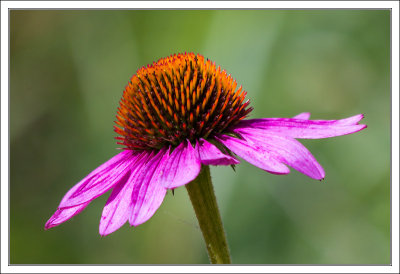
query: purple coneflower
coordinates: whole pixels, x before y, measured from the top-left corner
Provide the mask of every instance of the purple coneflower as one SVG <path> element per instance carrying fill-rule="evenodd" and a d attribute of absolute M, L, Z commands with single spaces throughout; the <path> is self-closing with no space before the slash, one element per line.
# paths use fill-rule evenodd
<path fill-rule="evenodd" d="M 252 110 L 245 98 L 246 93 L 226 71 L 222 70 L 209 60 L 205 60 L 203 56 L 187 53 L 170 56 L 139 69 L 129 82 L 124 91 L 118 111 L 115 131 L 119 134 L 118 143 L 124 146 L 124 150 L 100 166 L 67 192 L 55 213 L 45 225 L 46 229 L 59 225 L 81 212 L 93 200 L 111 189 L 112 191 L 101 216 L 99 231 L 101 235 L 107 235 L 117 230 L 128 221 L 134 227 L 147 221 L 161 205 L 168 189 L 172 189 L 188 184 L 202 174 L 203 170 L 209 175 L 208 165 L 235 165 L 239 163 L 235 155 L 268 172 L 275 174 L 288 174 L 290 170 L 288 166 L 316 180 L 324 179 L 325 173 L 322 167 L 313 156 L 296 138 L 317 139 L 350 134 L 364 129 L 367 125 L 357 124 L 364 116 L 360 114 L 341 120 L 309 120 L 310 113 L 303 113 L 291 118 L 280 118 L 244 119 Z M 189 191 L 192 201 L 195 197 Z"/>

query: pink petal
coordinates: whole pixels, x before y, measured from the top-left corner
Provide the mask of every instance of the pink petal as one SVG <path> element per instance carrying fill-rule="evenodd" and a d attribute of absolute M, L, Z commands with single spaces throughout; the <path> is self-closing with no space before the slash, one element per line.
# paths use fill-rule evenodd
<path fill-rule="evenodd" d="M 161 204 L 166 194 L 166 190 L 163 185 L 160 174 L 161 174 L 163 167 L 168 158 L 169 151 L 165 150 L 161 150 L 158 154 L 151 159 L 141 170 L 141 172 L 136 179 L 134 188 L 132 194 L 132 207 L 130 211 L 129 221 L 131 225 L 136 226 L 145 222 L 151 217 L 152 217 Z"/>
<path fill-rule="evenodd" d="M 125 224 L 128 219 L 130 214 L 130 210 L 132 206 L 132 196 L 133 190 L 135 186 L 135 182 L 137 177 L 142 171 L 146 161 L 151 157 L 150 153 L 144 152 L 141 156 L 136 163 L 132 168 L 132 171 L 128 172 L 129 177 L 124 180 L 121 180 L 114 188 L 103 210 L 100 222 L 99 233 L 103 236 L 107 235 L 115 231 Z"/>
<path fill-rule="evenodd" d="M 241 129 L 239 132 L 241 136 L 245 138 L 248 142 L 274 156 L 274 158 L 278 159 L 283 163 L 288 165 L 300 172 L 314 179 L 320 180 L 325 177 L 325 173 L 322 167 L 308 150 L 303 145 L 293 138 L 270 133 L 268 130 L 258 129 Z"/>
<path fill-rule="evenodd" d="M 201 163 L 205 165 L 233 165 L 241 163 L 238 160 L 231 156 L 227 155 L 223 153 L 214 145 L 201 138 L 199 142 L 199 147 L 198 145 L 200 160 L 201 158 Z"/>
<path fill-rule="evenodd" d="M 201 162 L 199 156 L 198 150 L 193 148 L 190 142 L 185 141 L 175 148 L 165 163 L 162 171 L 161 172 L 161 180 L 165 188 L 175 188 L 186 184 L 190 182 L 196 178 L 200 171 L 201 167 Z"/>
<path fill-rule="evenodd" d="M 125 150 L 112 158 L 108 161 L 96 169 L 87 176 L 72 188 L 69 190 L 60 203 L 59 208 L 67 207 L 71 207 L 88 202 L 89 202 L 98 197 L 106 192 L 119 182 L 127 173 L 131 166 L 135 165 L 135 161 L 141 154 L 129 150 Z"/>
<path fill-rule="evenodd" d="M 336 120 L 336 124 L 339 125 L 339 124 L 343 126 L 347 126 L 356 125 L 364 118 L 364 115 L 363 114 L 360 114 L 347 118 L 339 120 Z"/>
<path fill-rule="evenodd" d="M 262 169 L 274 174 L 287 174 L 290 172 L 289 168 L 280 162 L 276 156 L 263 149 L 257 144 L 226 135 L 219 135 L 216 139 L 226 146 L 233 152 L 245 160 L 254 165 Z"/>
<path fill-rule="evenodd" d="M 82 211 L 83 211 L 90 202 L 82 204 L 81 204 L 77 206 L 68 208 L 57 209 L 56 211 L 46 223 L 45 225 L 45 229 L 48 229 L 57 226 L 62 223 L 68 220 Z"/>
<path fill-rule="evenodd" d="M 304 112 L 302 113 L 301 113 L 293 117 L 295 119 L 300 119 L 307 120 L 309 119 L 311 114 L 308 112 Z"/>
<path fill-rule="evenodd" d="M 62 200 L 57 210 L 45 225 L 46 229 L 56 226 L 66 221 L 76 215 L 80 213 L 90 202 L 92 200 L 102 194 L 102 193 L 96 193 L 99 195 L 93 195 L 92 198 L 88 198 L 84 191 L 103 182 L 99 179 L 104 177 L 104 176 L 108 171 L 112 171 L 114 167 L 116 168 L 120 167 L 122 163 L 127 164 L 133 156 L 132 151 L 123 151 L 112 158 L 108 161 L 97 168 L 93 171 L 85 178 L 79 183 L 69 190 Z M 119 180 L 118 181 L 122 179 L 126 172 L 121 173 L 121 174 L 113 177 Z M 83 198 L 79 199 L 79 193 L 84 193 Z M 109 185 L 109 182 L 105 182 L 105 184 Z M 103 193 L 108 190 L 108 187 Z"/>
<path fill-rule="evenodd" d="M 107 235 L 118 229 L 129 219 L 130 224 L 136 226 L 145 222 L 151 217 L 160 206 L 166 194 L 166 190 L 160 180 L 160 174 L 166 160 L 168 160 L 168 151 L 164 149 L 159 151 L 157 155 L 149 154 L 139 159 L 126 183 L 119 183 L 114 189 L 104 208 L 99 229 L 101 235 Z"/>
<path fill-rule="evenodd" d="M 341 120 L 308 120 L 292 118 L 276 118 L 254 119 L 241 121 L 236 127 L 237 129 L 242 128 L 258 128 L 267 130 L 271 133 L 276 133 L 280 135 L 295 138 L 315 139 L 333 137 L 354 133 L 368 127 L 365 125 L 357 124 L 364 116 L 360 114 Z"/>

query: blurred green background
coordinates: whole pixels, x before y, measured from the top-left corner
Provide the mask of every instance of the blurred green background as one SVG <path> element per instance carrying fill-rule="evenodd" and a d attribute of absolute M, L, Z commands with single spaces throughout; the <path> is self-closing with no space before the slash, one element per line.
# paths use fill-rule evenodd
<path fill-rule="evenodd" d="M 176 189 L 174 197 L 169 192 L 157 213 L 145 224 L 132 228 L 127 224 L 115 233 L 103 238 L 98 234 L 98 223 L 108 194 L 96 200 L 82 213 L 58 227 L 45 231 L 44 224 L 53 213 L 66 191 L 92 170 L 117 153 L 113 125 L 117 106 L 125 85 L 138 68 L 168 55 L 184 51 L 199 53 L 212 60 L 230 73 L 246 90 L 254 108 L 251 117 L 290 117 L 307 110 L 312 113 L 311 119 L 338 119 L 364 112 L 367 129 L 357 134 L 321 140 L 302 140 L 323 166 L 327 175 L 324 182 L 315 181 L 295 171 L 286 176 L 271 175 L 243 161 L 234 172 L 230 167 L 213 167 L 211 172 L 234 263 L 239 264 L 390 264 L 390 10 L 285 10 L 146 11 L 142 10 L 102 11 L 11 10 L 10 38 L 10 264 L 195 264 L 208 263 L 206 250 L 185 188 Z"/>

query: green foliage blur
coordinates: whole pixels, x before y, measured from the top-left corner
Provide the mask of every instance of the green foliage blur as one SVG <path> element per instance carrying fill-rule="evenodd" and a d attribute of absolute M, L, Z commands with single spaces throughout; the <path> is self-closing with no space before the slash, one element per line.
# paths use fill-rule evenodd
<path fill-rule="evenodd" d="M 390 10 L 212 10 L 165 10 L 65 11 L 49 10 L 11 10 L 10 18 L 10 264 L 207 264 L 209 259 L 185 188 L 176 189 L 174 197 L 169 191 L 160 209 L 148 222 L 137 227 L 126 226 L 106 237 L 100 237 L 98 230 L 99 219 L 108 194 L 97 199 L 83 212 L 64 224 L 45 232 L 44 224 L 53 213 L 66 191 L 96 167 L 117 153 L 113 127 L 117 106 L 125 85 L 138 68 L 173 53 L 186 52 L 200 53 L 230 73 L 246 91 L 254 109 L 249 118 L 270 117 L 291 117 L 301 112 L 312 112 L 311 119 L 338 119 L 364 112 L 367 129 L 356 134 L 320 140 L 301 140 L 323 166 L 327 175 L 323 182 L 315 181 L 295 171 L 285 176 L 271 175 L 243 161 L 234 171 L 229 167 L 212 167 L 213 180 L 234 264 L 387 264 L 391 262 L 390 249 Z"/>

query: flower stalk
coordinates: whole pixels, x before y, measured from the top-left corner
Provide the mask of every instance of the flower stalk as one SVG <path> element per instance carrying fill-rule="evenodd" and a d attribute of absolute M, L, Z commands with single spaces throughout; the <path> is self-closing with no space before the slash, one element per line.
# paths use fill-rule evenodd
<path fill-rule="evenodd" d="M 206 245 L 210 261 L 213 264 L 230 264 L 231 262 L 230 254 L 227 242 L 226 237 L 218 207 L 211 179 L 209 166 L 203 165 L 199 174 L 195 180 L 185 185 L 191 201 L 203 235 Z"/>

